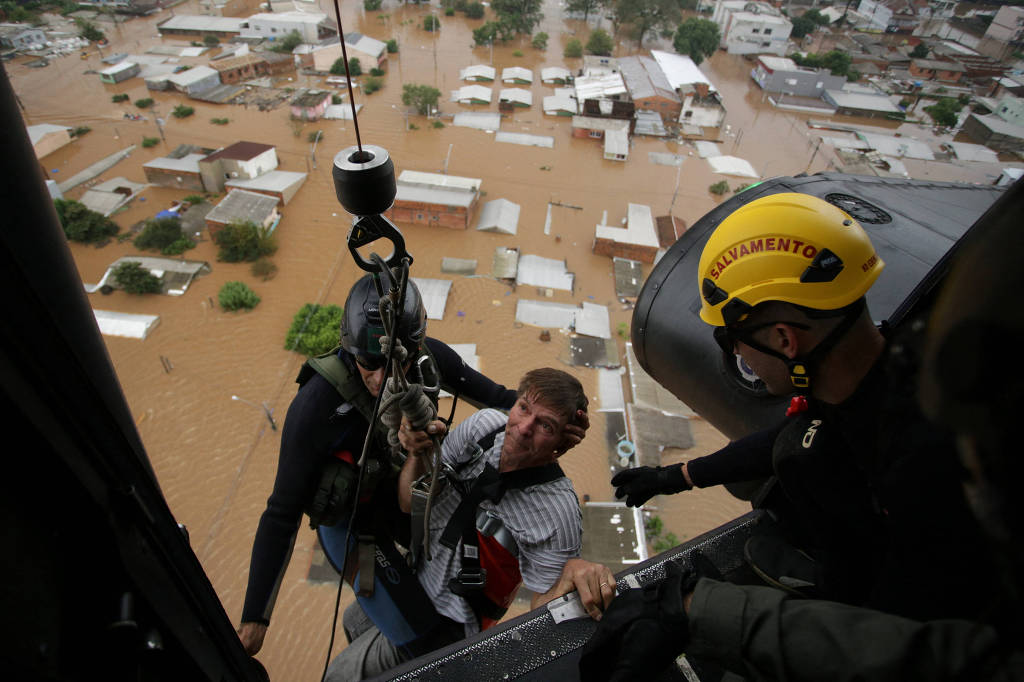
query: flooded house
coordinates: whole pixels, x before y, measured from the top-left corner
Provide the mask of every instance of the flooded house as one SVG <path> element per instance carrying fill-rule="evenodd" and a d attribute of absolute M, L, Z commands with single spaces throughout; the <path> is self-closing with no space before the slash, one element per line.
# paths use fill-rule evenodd
<path fill-rule="evenodd" d="M 234 222 L 251 222 L 259 228 L 271 231 L 275 229 L 280 217 L 278 210 L 278 200 L 273 197 L 243 190 L 231 190 L 226 197 L 206 215 L 206 227 L 212 239 L 219 230 Z"/>
<path fill-rule="evenodd" d="M 532 93 L 528 90 L 521 88 L 506 88 L 499 91 L 499 109 L 502 110 L 518 108 L 527 108 L 532 106 Z"/>
<path fill-rule="evenodd" d="M 240 178 L 225 181 L 225 190 L 241 189 L 249 192 L 261 194 L 275 198 L 280 206 L 287 205 L 308 178 L 306 173 L 292 171 L 272 170 L 251 178 Z"/>
<path fill-rule="evenodd" d="M 223 42 L 227 42 L 232 38 L 240 35 L 246 22 L 245 18 L 217 16 L 177 14 L 157 24 L 157 30 L 162 35 L 178 36 L 201 39 L 206 36 L 216 37 Z"/>
<path fill-rule="evenodd" d="M 503 83 L 508 84 L 530 85 L 533 81 L 533 74 L 531 70 L 521 67 L 508 67 L 503 69 L 501 78 Z"/>
<path fill-rule="evenodd" d="M 139 64 L 126 60 L 99 72 L 100 80 L 105 83 L 112 84 L 118 83 L 129 79 L 139 75 L 141 68 Z"/>
<path fill-rule="evenodd" d="M 486 231 L 512 235 L 517 233 L 518 225 L 521 209 L 520 205 L 503 198 L 499 198 L 485 203 L 482 207 L 476 229 L 480 231 Z"/>
<path fill-rule="evenodd" d="M 281 39 L 294 32 L 299 34 L 305 44 L 316 44 L 337 36 L 338 31 L 335 21 L 322 12 L 288 11 L 284 12 L 260 13 L 250 15 L 241 29 L 241 38 L 260 38 L 271 41 Z"/>
<path fill-rule="evenodd" d="M 711 19 L 720 27 L 720 47 L 732 54 L 771 54 L 782 56 L 787 53 L 792 24 L 778 9 L 765 2 L 750 2 L 746 0 L 722 0 L 714 4 L 715 9 Z"/>
<path fill-rule="evenodd" d="M 607 225 L 597 225 L 595 229 L 595 238 L 592 250 L 595 254 L 632 260 L 652 264 L 661 245 L 650 206 L 628 203 L 626 228 Z"/>
<path fill-rule="evenodd" d="M 726 112 L 722 99 L 715 86 L 700 70 L 690 57 L 667 52 L 654 50 L 651 55 L 663 74 L 669 85 L 682 101 L 678 118 L 679 124 L 704 128 L 719 128 L 723 122 Z"/>
<path fill-rule="evenodd" d="M 256 142 L 240 141 L 210 154 L 199 161 L 198 165 L 205 190 L 209 192 L 217 192 L 224 191 L 227 181 L 239 179 L 252 179 L 278 168 L 278 158 L 274 146 Z"/>
<path fill-rule="evenodd" d="M 211 62 L 211 67 L 218 72 L 221 84 L 233 84 L 271 74 L 270 64 L 263 55 L 247 54 Z"/>
<path fill-rule="evenodd" d="M 385 215 L 396 222 L 421 224 L 467 230 L 473 211 L 480 197 L 482 179 L 406 170 L 398 176 L 395 202 Z"/>
<path fill-rule="evenodd" d="M 357 32 L 351 32 L 344 35 L 345 47 L 349 60 L 357 60 L 363 73 L 368 73 L 374 69 L 387 70 L 387 43 Z M 318 46 L 312 50 L 313 67 L 316 71 L 327 72 L 336 61 L 342 57 L 342 47 L 337 41 L 332 41 L 327 44 Z"/>
<path fill-rule="evenodd" d="M 40 159 L 68 144 L 72 141 L 70 127 L 46 123 L 29 126 L 26 128 L 36 156 Z"/>
<path fill-rule="evenodd" d="M 1024 125 L 1016 124 L 994 115 L 985 116 L 971 113 L 965 121 L 961 130 L 974 141 L 999 152 L 1018 152 L 1024 149 Z"/>
<path fill-rule="evenodd" d="M 767 55 L 758 56 L 756 65 L 751 71 L 751 77 L 762 90 L 771 93 L 782 93 L 803 97 L 821 97 L 825 90 L 841 90 L 847 79 L 843 76 L 835 76 L 827 69 L 814 69 L 797 65 L 792 59 Z"/>
<path fill-rule="evenodd" d="M 958 84 L 963 79 L 966 69 L 961 63 L 950 61 L 927 59 L 914 59 L 910 61 L 909 72 L 915 79 L 924 80 L 934 80 L 948 84 Z"/>
<path fill-rule="evenodd" d="M 47 41 L 46 35 L 41 28 L 15 23 L 2 23 L 0 27 L 0 47 L 22 51 L 37 49 L 45 45 Z"/>
<path fill-rule="evenodd" d="M 542 69 L 541 74 L 542 83 L 549 85 L 564 85 L 571 82 L 571 73 L 566 67 L 546 67 Z"/>
<path fill-rule="evenodd" d="M 164 157 L 153 159 L 143 164 L 143 172 L 148 183 L 155 185 L 198 192 L 206 191 L 200 169 L 199 162 L 207 156 L 200 153 L 190 153 L 180 158 Z"/>
<path fill-rule="evenodd" d="M 655 60 L 648 56 L 620 57 L 619 62 L 622 77 L 629 95 L 637 110 L 656 112 L 665 120 L 674 121 L 679 118 L 682 107 L 682 101 L 670 83 L 663 70 Z"/>
<path fill-rule="evenodd" d="M 476 105 L 481 104 L 490 104 L 492 97 L 492 89 L 481 85 L 469 85 L 461 87 L 452 93 L 452 100 L 462 104 Z"/>
<path fill-rule="evenodd" d="M 843 115 L 860 116 L 872 118 L 879 117 L 885 118 L 898 117 L 902 118 L 904 113 L 890 97 L 876 92 L 871 92 L 847 87 L 840 90 L 826 90 L 823 97 L 824 101 L 835 108 L 836 112 Z"/>
<path fill-rule="evenodd" d="M 321 119 L 326 109 L 332 102 L 332 92 L 324 90 L 307 90 L 300 93 L 293 98 L 290 103 L 291 114 L 292 118 L 309 121 L 315 121 Z"/>
<path fill-rule="evenodd" d="M 221 84 L 219 72 L 209 66 L 199 65 L 167 76 L 166 80 L 170 87 L 187 95 L 197 95 L 216 87 Z"/>
<path fill-rule="evenodd" d="M 563 116 L 567 117 L 575 115 L 579 113 L 574 88 L 557 88 L 553 95 L 548 95 L 543 98 L 543 110 L 546 115 Z"/>
<path fill-rule="evenodd" d="M 494 82 L 496 71 L 494 67 L 486 65 L 472 65 L 460 70 L 459 79 L 464 81 L 479 82 Z"/>

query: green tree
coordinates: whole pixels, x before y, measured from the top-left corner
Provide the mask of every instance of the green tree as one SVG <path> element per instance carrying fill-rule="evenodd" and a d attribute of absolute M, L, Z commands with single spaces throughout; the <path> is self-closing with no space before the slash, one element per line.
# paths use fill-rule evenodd
<path fill-rule="evenodd" d="M 817 28 L 817 24 L 813 20 L 804 16 L 793 18 L 792 23 L 791 37 L 798 39 L 803 38 L 812 32 Z"/>
<path fill-rule="evenodd" d="M 160 143 L 160 138 L 156 137 L 150 137 L 144 136 L 142 139 L 141 146 L 144 148 L 151 148 L 155 146 Z"/>
<path fill-rule="evenodd" d="M 284 348 L 310 356 L 319 355 L 329 351 L 339 344 L 339 332 L 343 309 L 336 305 L 322 305 L 306 303 L 296 314 L 286 336 Z"/>
<path fill-rule="evenodd" d="M 214 233 L 213 241 L 219 246 L 218 260 L 226 262 L 252 262 L 263 256 L 272 255 L 276 250 L 276 243 L 273 237 L 265 228 L 261 228 L 251 221 L 234 221 Z"/>
<path fill-rule="evenodd" d="M 212 48 L 217 46 L 220 44 L 220 40 L 216 36 L 210 35 L 206 35 L 203 40 L 203 44 L 207 47 Z"/>
<path fill-rule="evenodd" d="M 384 83 L 383 78 L 377 77 L 368 77 L 363 85 L 363 90 L 366 95 L 372 94 L 382 88 Z"/>
<path fill-rule="evenodd" d="M 466 17 L 473 19 L 480 19 L 484 17 L 485 11 L 484 5 L 480 2 L 473 2 L 466 5 L 465 12 Z"/>
<path fill-rule="evenodd" d="M 603 56 L 611 56 L 614 49 L 614 41 L 610 35 L 602 29 L 597 29 L 591 33 L 586 45 L 586 50 L 589 54 Z"/>
<path fill-rule="evenodd" d="M 79 35 L 87 40 L 94 42 L 104 40 L 106 35 L 93 23 L 85 19 L 75 18 L 74 21 L 79 30 Z"/>
<path fill-rule="evenodd" d="M 194 108 L 190 106 L 180 104 L 175 106 L 171 113 L 174 117 L 179 119 L 188 117 L 194 114 Z"/>
<path fill-rule="evenodd" d="M 235 311 L 241 309 L 252 309 L 262 300 L 245 283 L 238 281 L 228 281 L 221 288 L 218 293 L 218 301 L 222 309 L 229 311 Z"/>
<path fill-rule="evenodd" d="M 330 73 L 334 75 L 346 75 L 345 61 L 343 57 L 339 57 L 332 65 L 329 70 Z"/>
<path fill-rule="evenodd" d="M 812 21 L 818 26 L 825 26 L 829 24 L 830 20 L 816 8 L 811 8 L 801 16 Z"/>
<path fill-rule="evenodd" d="M 441 93 L 438 89 L 428 85 L 408 84 L 403 84 L 402 103 L 407 106 L 412 106 L 420 115 L 428 115 L 437 106 Z"/>
<path fill-rule="evenodd" d="M 678 0 L 617 0 L 614 7 L 616 19 L 620 24 L 627 24 L 631 26 L 638 43 L 642 47 L 644 37 L 652 31 L 659 31 L 666 28 L 678 25 L 681 15 L 679 9 Z"/>
<path fill-rule="evenodd" d="M 102 214 L 90 209 L 76 200 L 57 199 L 53 202 L 66 237 L 70 240 L 83 243 L 101 243 L 119 232 L 118 225 Z"/>
<path fill-rule="evenodd" d="M 540 50 L 544 50 L 546 49 L 549 37 L 546 32 L 538 32 L 533 38 L 531 43 L 534 48 Z"/>
<path fill-rule="evenodd" d="M 296 47 L 302 43 L 302 35 L 297 31 L 294 30 L 274 43 L 274 44 L 270 49 L 275 52 L 282 53 L 291 54 Z"/>
<path fill-rule="evenodd" d="M 396 39 L 389 39 L 386 44 L 388 53 L 391 54 L 397 53 L 399 51 L 398 44 Z"/>
<path fill-rule="evenodd" d="M 713 22 L 706 19 L 691 17 L 681 24 L 677 30 L 673 39 L 673 45 L 677 53 L 687 55 L 698 65 L 707 57 L 711 56 L 718 47 L 720 40 L 720 34 L 718 26 Z"/>
<path fill-rule="evenodd" d="M 134 102 L 135 106 L 140 109 L 144 109 L 152 107 L 154 103 L 154 98 L 142 98 Z"/>
<path fill-rule="evenodd" d="M 491 7 L 500 18 L 509 24 L 516 34 L 531 34 L 534 28 L 544 16 L 541 11 L 543 0 L 492 0 Z"/>
<path fill-rule="evenodd" d="M 122 93 L 120 94 L 116 94 L 112 96 L 112 102 L 117 103 L 124 101 L 128 101 L 131 96 L 126 93 Z"/>
<path fill-rule="evenodd" d="M 929 49 L 926 44 L 922 42 L 917 44 L 909 54 L 910 58 L 920 59 L 928 58 L 927 57 L 929 53 Z"/>
<path fill-rule="evenodd" d="M 729 187 L 728 182 L 723 180 L 715 183 L 709 186 L 709 192 L 720 196 L 724 194 L 729 191 Z"/>
<path fill-rule="evenodd" d="M 578 14 L 583 13 L 583 21 L 587 21 L 591 14 L 596 14 L 605 4 L 605 0 L 569 0 L 566 4 L 566 11 Z"/>
<path fill-rule="evenodd" d="M 270 280 L 277 274 L 278 268 L 270 259 L 264 257 L 255 261 L 251 267 L 251 272 L 253 276 L 258 277 L 264 281 Z"/>
<path fill-rule="evenodd" d="M 382 0 L 364 0 L 364 9 L 367 11 L 377 11 L 381 9 L 382 4 Z"/>
<path fill-rule="evenodd" d="M 161 279 L 135 261 L 126 261 L 115 267 L 112 272 L 114 282 L 128 293 L 137 294 L 160 293 L 162 289 Z"/>
<path fill-rule="evenodd" d="M 166 217 L 162 218 L 154 218 L 147 220 L 139 234 L 133 241 L 133 245 L 140 250 L 152 250 L 170 253 L 164 250 L 170 247 L 177 248 L 179 241 L 184 240 L 191 243 L 183 233 L 180 219 L 176 217 Z"/>
<path fill-rule="evenodd" d="M 440 30 L 440 22 L 439 18 L 432 14 L 431 14 L 424 17 L 423 24 L 423 29 L 427 31 L 432 32 Z"/>
<path fill-rule="evenodd" d="M 579 58 L 583 56 L 583 47 L 581 43 L 578 39 L 573 38 L 568 41 L 564 50 L 564 57 L 569 58 Z"/>
<path fill-rule="evenodd" d="M 935 104 L 923 108 L 932 118 L 937 125 L 947 127 L 954 127 L 958 119 L 958 114 L 964 105 L 954 98 L 948 97 L 943 97 Z"/>

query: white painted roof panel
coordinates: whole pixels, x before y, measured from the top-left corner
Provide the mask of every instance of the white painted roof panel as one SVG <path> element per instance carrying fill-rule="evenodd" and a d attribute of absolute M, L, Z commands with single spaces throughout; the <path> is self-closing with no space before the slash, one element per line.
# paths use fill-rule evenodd
<path fill-rule="evenodd" d="M 410 277 L 420 292 L 427 314 L 427 319 L 443 320 L 448 296 L 452 285 L 451 280 Z"/>
<path fill-rule="evenodd" d="M 574 277 L 573 273 L 568 272 L 564 261 L 546 258 L 534 255 L 520 255 L 516 278 L 517 284 L 527 285 L 572 291 Z"/>

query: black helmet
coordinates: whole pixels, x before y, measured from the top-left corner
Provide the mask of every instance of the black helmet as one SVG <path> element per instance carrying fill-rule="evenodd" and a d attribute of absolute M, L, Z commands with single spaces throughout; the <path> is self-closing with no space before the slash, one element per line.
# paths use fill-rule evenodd
<path fill-rule="evenodd" d="M 379 298 L 372 275 L 367 274 L 353 285 L 346 300 L 341 323 L 341 344 L 344 349 L 355 356 L 383 356 L 379 340 L 385 333 L 379 307 Z M 398 319 L 397 336 L 411 357 L 415 357 L 425 337 L 426 327 L 426 314 L 419 291 L 410 279 L 405 294 L 404 309 Z"/>

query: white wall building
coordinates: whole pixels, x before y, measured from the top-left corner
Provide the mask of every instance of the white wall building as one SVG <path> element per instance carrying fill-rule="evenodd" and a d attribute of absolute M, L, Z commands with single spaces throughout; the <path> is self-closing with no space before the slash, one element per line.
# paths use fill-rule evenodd
<path fill-rule="evenodd" d="M 792 23 L 775 8 L 765 2 L 744 2 L 740 0 L 720 0 L 715 6 L 712 20 L 719 25 L 721 36 L 720 46 L 725 48 L 730 54 L 773 54 L 781 56 L 786 54 L 788 41 L 792 28 Z"/>
<path fill-rule="evenodd" d="M 280 40 L 294 31 L 299 33 L 303 43 L 315 44 L 326 38 L 337 35 L 337 30 L 333 20 L 329 19 L 326 14 L 319 12 L 308 12 L 292 11 L 276 13 L 260 13 L 252 15 L 242 27 L 240 36 L 244 37 Z"/>

